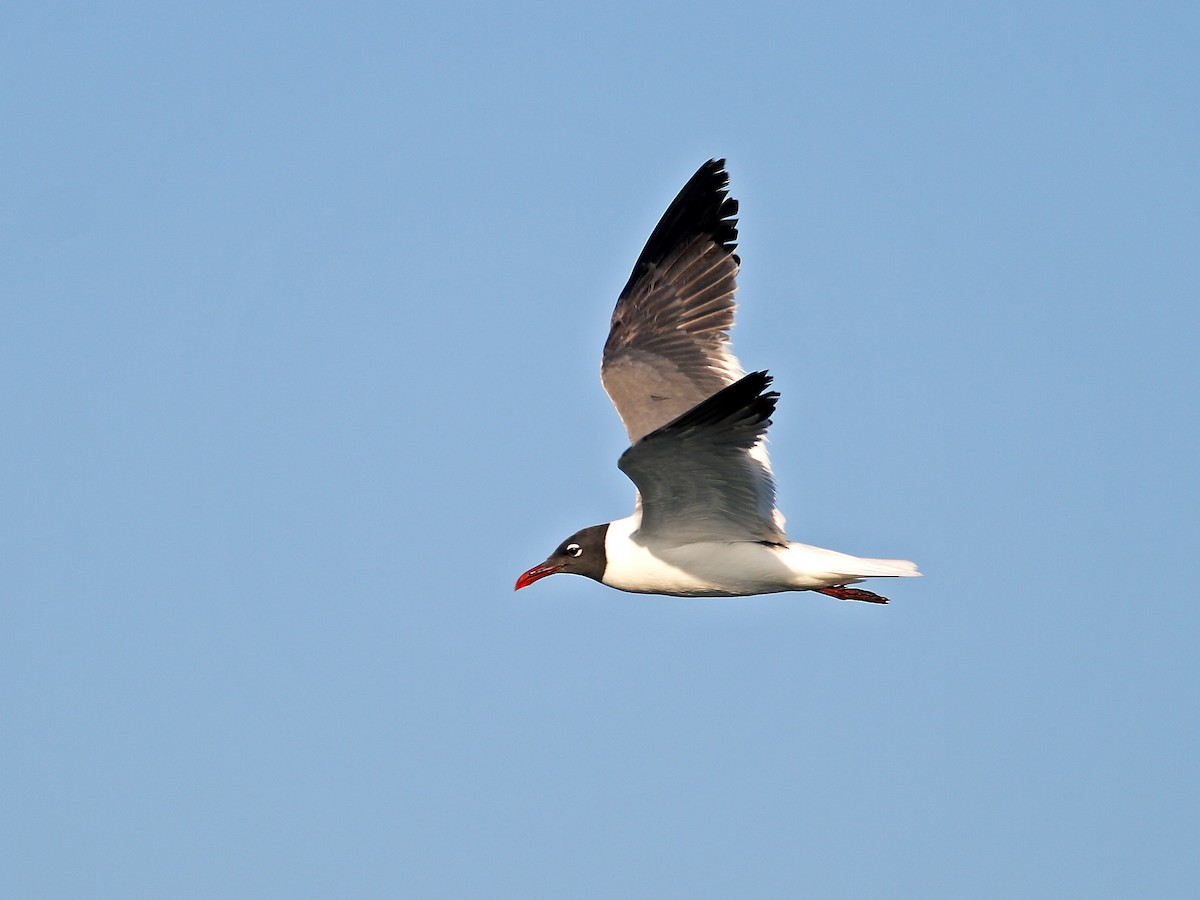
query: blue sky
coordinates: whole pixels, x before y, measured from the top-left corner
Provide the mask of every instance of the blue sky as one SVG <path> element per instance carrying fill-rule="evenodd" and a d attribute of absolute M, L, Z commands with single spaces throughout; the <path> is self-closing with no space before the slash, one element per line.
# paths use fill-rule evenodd
<path fill-rule="evenodd" d="M 1 38 L 0 377 L 5 423 L 0 486 L 0 892 L 6 896 L 819 897 L 1193 896 L 1200 887 L 1197 677 L 1197 399 L 1200 15 L 1192 4 L 990 4 L 322 4 L 10 4 Z M 783 397 L 770 437 L 791 537 L 864 555 L 914 558 L 927 577 L 890 586 L 886 609 L 800 593 L 730 601 L 623 595 L 581 578 L 554 578 L 514 595 L 512 581 L 575 528 L 628 514 L 633 490 L 614 466 L 624 434 L 598 383 L 599 354 L 614 299 L 656 218 L 697 165 L 724 155 L 741 210 L 741 306 L 734 347 L 747 368 L 770 368 Z"/>

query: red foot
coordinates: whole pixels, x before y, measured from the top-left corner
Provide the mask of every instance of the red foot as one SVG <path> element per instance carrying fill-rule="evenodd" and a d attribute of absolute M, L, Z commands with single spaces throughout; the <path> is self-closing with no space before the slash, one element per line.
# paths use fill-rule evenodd
<path fill-rule="evenodd" d="M 866 590 L 851 588 L 844 586 L 835 586 L 833 587 L 815 589 L 817 592 L 831 596 L 841 600 L 851 600 L 885 604 L 889 603 L 889 599 Z"/>

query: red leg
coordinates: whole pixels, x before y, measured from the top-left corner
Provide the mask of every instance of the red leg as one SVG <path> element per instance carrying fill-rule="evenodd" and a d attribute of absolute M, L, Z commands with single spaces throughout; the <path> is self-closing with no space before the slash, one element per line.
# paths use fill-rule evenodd
<path fill-rule="evenodd" d="M 888 598 L 875 594 L 870 591 L 842 586 L 813 589 L 817 592 L 843 600 L 854 600 L 881 604 L 885 604 L 889 602 Z"/>

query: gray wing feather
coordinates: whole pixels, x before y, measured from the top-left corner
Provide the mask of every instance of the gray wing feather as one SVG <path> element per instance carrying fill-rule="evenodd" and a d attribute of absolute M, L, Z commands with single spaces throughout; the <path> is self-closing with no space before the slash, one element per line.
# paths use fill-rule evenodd
<path fill-rule="evenodd" d="M 740 365 L 730 350 L 728 332 L 734 324 L 736 277 L 740 259 L 735 255 L 737 202 L 727 196 L 728 179 L 723 160 L 710 160 L 695 173 L 666 211 L 649 238 L 616 305 L 603 355 L 601 379 L 633 443 L 678 417 L 743 375 Z"/>
<path fill-rule="evenodd" d="M 640 493 L 642 518 L 639 532 L 647 537 L 683 543 L 702 541 L 759 541 L 782 544 L 788 541 L 775 511 L 774 481 L 764 454 L 755 453 L 767 429 L 779 394 L 765 392 L 772 379 L 764 372 L 755 372 L 728 386 L 678 418 L 634 443 L 619 459 L 619 468 L 633 481 Z"/>

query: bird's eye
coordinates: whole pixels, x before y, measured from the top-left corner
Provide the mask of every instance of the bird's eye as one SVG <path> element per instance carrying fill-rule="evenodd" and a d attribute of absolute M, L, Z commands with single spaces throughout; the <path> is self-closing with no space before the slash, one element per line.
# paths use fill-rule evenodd
<path fill-rule="evenodd" d="M 565 551 L 569 556 L 577 558 L 581 555 L 583 551 L 581 546 L 575 543 L 567 544 Z"/>

